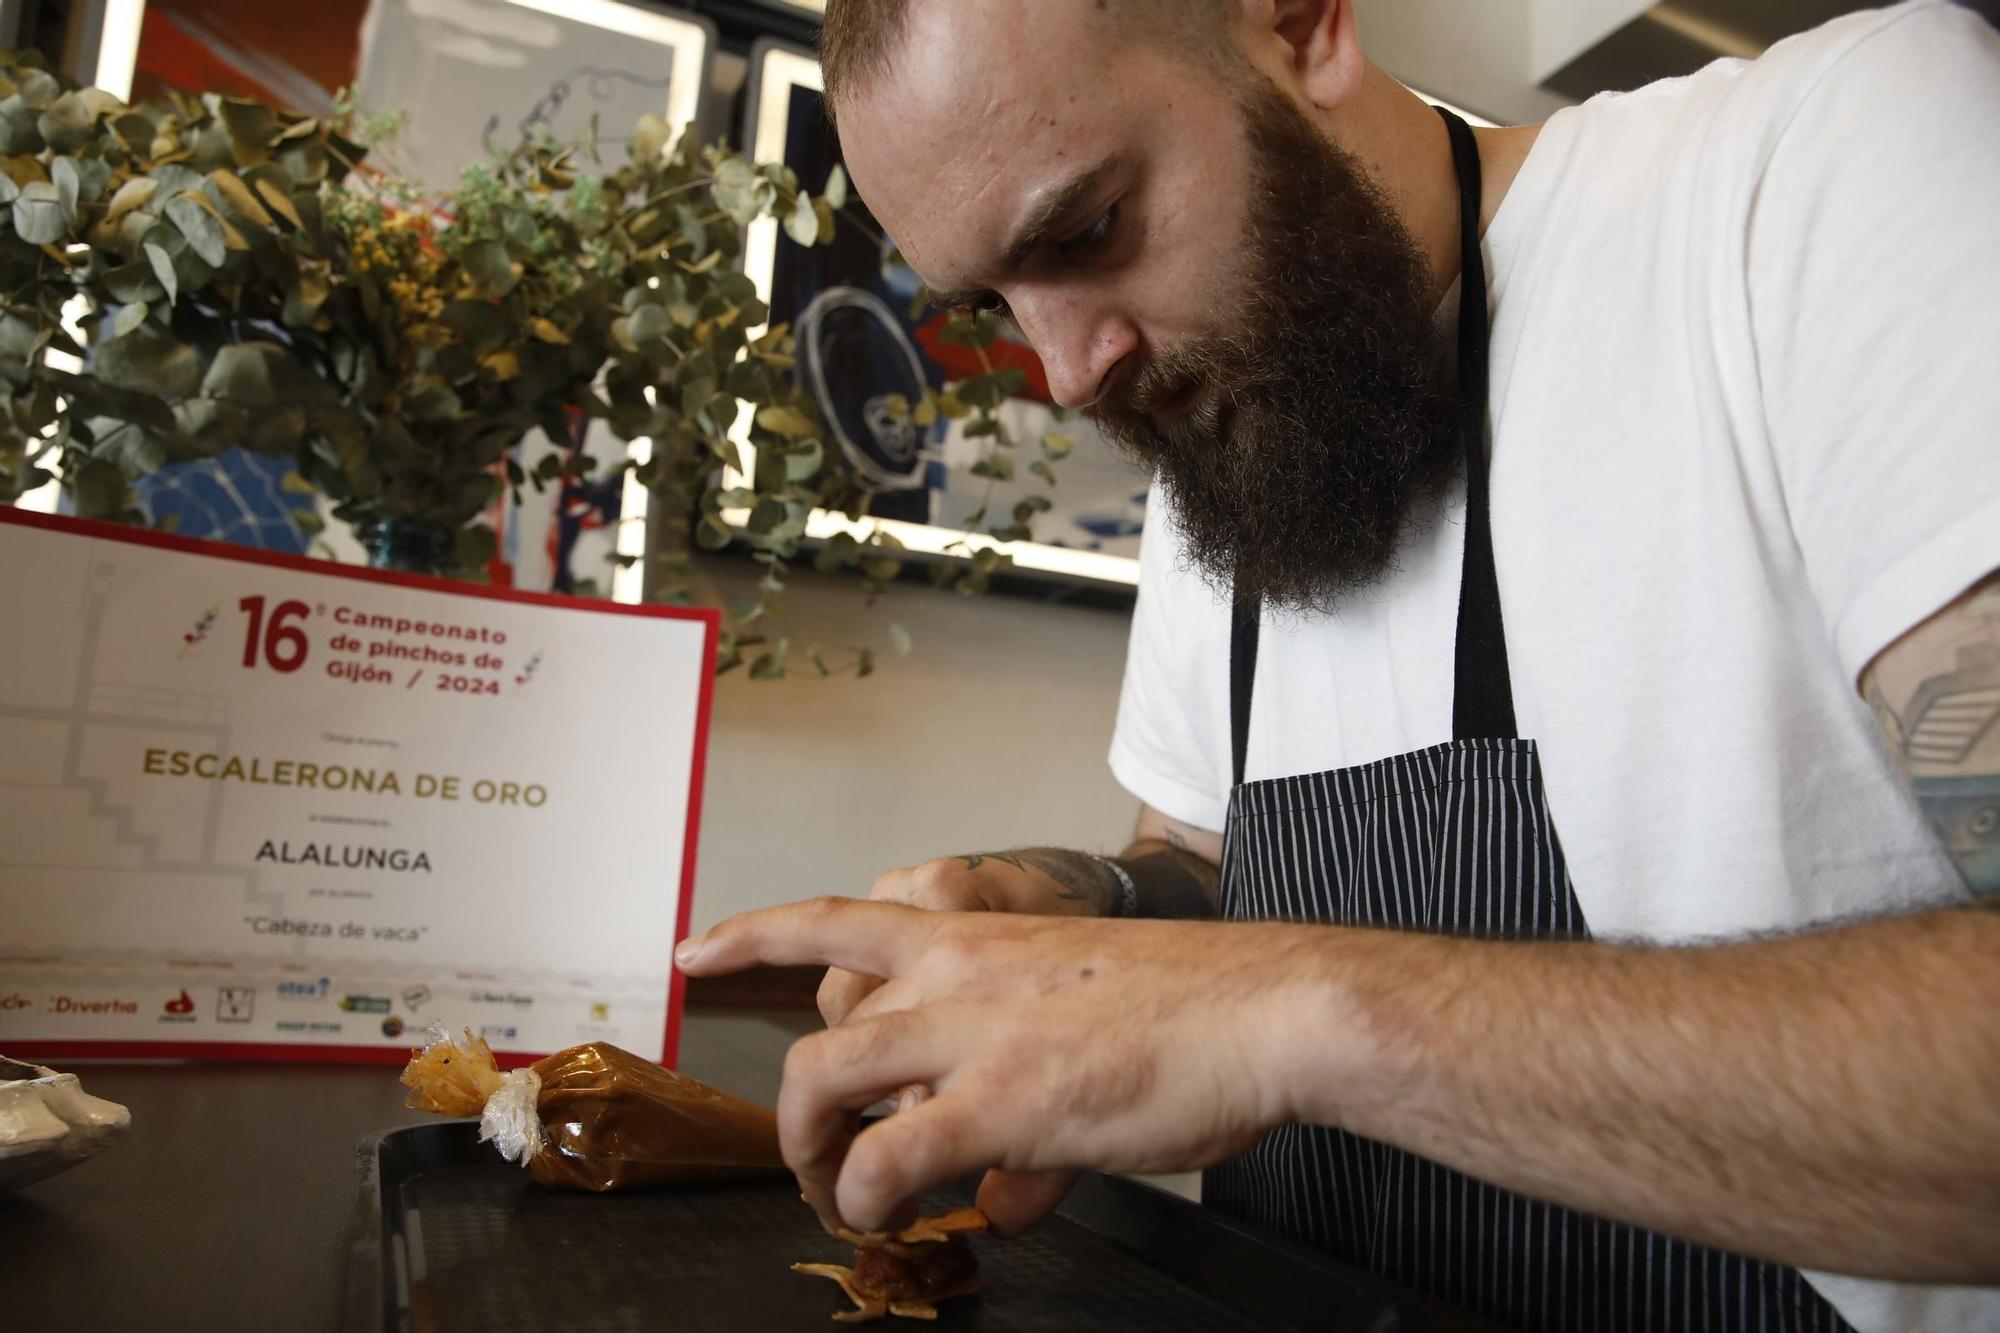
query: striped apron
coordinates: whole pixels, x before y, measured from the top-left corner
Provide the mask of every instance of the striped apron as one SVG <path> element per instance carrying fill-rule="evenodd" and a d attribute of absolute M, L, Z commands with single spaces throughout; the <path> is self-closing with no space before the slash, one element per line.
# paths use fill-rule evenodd
<path fill-rule="evenodd" d="M 1243 782 L 1261 608 L 1239 603 L 1232 632 L 1231 681 L 1235 784 L 1228 815 L 1221 890 L 1223 915 L 1231 920 L 1280 918 L 1500 938 L 1589 938 L 1544 796 L 1536 744 L 1517 735 L 1491 540 L 1485 451 L 1487 318 L 1484 265 L 1478 238 L 1479 162 L 1471 130 L 1447 112 L 1460 183 L 1463 277 L 1458 350 L 1468 485 L 1465 552 L 1457 635 L 1453 742 L 1364 766 L 1250 783 Z M 1530 1199 L 1381 1143 L 1320 1127 L 1287 1126 L 1205 1176 L 1204 1202 L 1465 1309 L 1526 1330 L 1723 1332 L 1730 1330 L 1846 1330 L 1850 1328 L 1796 1270 L 1736 1256 Z"/>

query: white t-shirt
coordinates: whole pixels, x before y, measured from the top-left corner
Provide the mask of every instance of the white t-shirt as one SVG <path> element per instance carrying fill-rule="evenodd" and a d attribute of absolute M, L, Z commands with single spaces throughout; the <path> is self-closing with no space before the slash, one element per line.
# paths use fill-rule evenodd
<path fill-rule="evenodd" d="M 1491 305 L 1492 509 L 1496 557 L 1520 732 L 1541 743 L 1548 800 L 1593 934 L 1678 941 L 1788 928 L 1963 898 L 1965 891 L 1856 688 L 1871 658 L 2000 565 L 2000 32 L 1941 0 L 1840 18 L 1765 55 L 1560 112 L 1549 121 L 1486 235 Z M 1265 615 L 1246 767 L 1251 780 L 1355 766 L 1450 740 L 1455 620 L 1463 545 L 1463 487 L 1439 520 L 1407 540 L 1394 574 L 1327 616 Z M 1222 829 L 1231 781 L 1227 602 L 1186 566 L 1161 503 L 1143 545 L 1140 593 L 1110 764 L 1123 786 L 1160 812 L 1203 829 Z M 1862 1333 L 2000 1328 L 2000 1296 L 1813 1278 Z"/>

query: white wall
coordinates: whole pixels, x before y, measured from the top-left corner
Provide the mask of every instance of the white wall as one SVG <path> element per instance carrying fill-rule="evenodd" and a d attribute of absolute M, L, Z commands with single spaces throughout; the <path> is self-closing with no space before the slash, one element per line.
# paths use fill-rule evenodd
<path fill-rule="evenodd" d="M 915 640 L 910 658 L 885 653 L 875 676 L 757 682 L 736 671 L 717 683 L 692 925 L 698 931 L 733 912 L 826 893 L 865 895 L 880 872 L 940 855 L 1034 845 L 1120 850 L 1132 829 L 1138 805 L 1114 783 L 1106 762 L 1129 626 L 1126 613 L 995 595 L 972 599 L 922 586 L 898 586 L 870 609 L 859 580 L 797 575 L 783 603 L 793 643 L 887 642 L 891 622 L 903 624 Z M 723 569 L 720 593 L 733 601 L 750 595 L 750 565 Z"/>
<path fill-rule="evenodd" d="M 1603 25 L 1616 26 L 1616 14 L 1628 9 L 1634 14 L 1644 8 L 1644 0 L 1358 0 L 1357 12 L 1363 48 L 1383 69 L 1420 91 L 1502 123 L 1529 123 L 1544 119 L 1569 100 L 1539 87 L 1539 81 L 1596 40 L 1586 36 Z"/>
<path fill-rule="evenodd" d="M 1548 77 L 1648 9 L 1651 0 L 1540 0 L 1531 7 L 1530 76 L 1538 81 Z"/>

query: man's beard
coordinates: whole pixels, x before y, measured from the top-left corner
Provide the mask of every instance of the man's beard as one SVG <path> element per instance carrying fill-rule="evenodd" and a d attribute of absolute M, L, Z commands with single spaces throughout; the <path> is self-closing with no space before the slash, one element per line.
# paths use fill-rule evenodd
<path fill-rule="evenodd" d="M 1182 534 L 1186 555 L 1212 584 L 1281 606 L 1321 610 L 1388 571 L 1409 519 L 1455 472 L 1455 398 L 1432 314 L 1428 267 L 1412 236 L 1358 162 L 1323 136 L 1273 85 L 1259 81 L 1241 99 L 1255 173 L 1241 301 L 1230 328 L 1161 350 L 1092 413 L 1111 438 L 1158 477 Z"/>

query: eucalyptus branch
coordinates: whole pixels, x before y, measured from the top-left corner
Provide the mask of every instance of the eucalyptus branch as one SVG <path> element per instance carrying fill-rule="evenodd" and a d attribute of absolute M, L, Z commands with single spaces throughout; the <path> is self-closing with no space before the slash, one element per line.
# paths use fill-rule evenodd
<path fill-rule="evenodd" d="M 654 207 L 674 197 L 700 189 L 712 187 L 715 182 L 714 177 L 706 177 L 679 185 L 651 197 L 639 206 L 639 211 Z M 713 216 L 718 218 L 725 215 L 718 213 Z"/>

